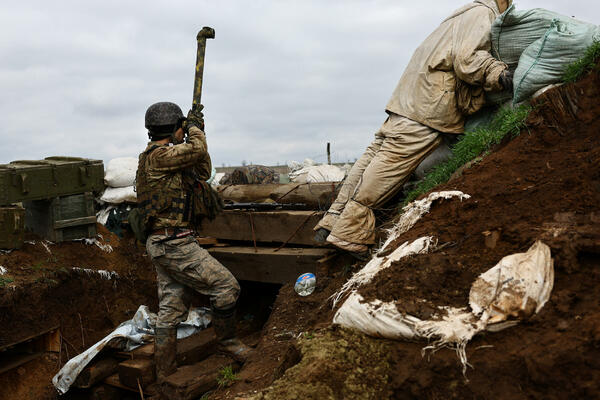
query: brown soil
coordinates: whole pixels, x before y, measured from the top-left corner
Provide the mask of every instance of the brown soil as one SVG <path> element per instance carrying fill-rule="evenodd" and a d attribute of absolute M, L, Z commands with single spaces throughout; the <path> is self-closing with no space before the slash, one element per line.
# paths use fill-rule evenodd
<path fill-rule="evenodd" d="M 213 398 L 231 398 L 241 390 L 247 390 L 243 398 L 264 399 L 295 398 L 367 398 L 434 399 L 449 398 L 538 399 L 600 398 L 600 228 L 600 143 L 597 126 L 600 119 L 600 76 L 595 72 L 580 82 L 550 91 L 535 101 L 536 108 L 520 136 L 499 146 L 494 152 L 437 190 L 459 190 L 472 196 L 468 201 L 441 201 L 409 231 L 392 244 L 391 248 L 426 235 L 435 235 L 441 248 L 435 252 L 405 259 L 380 272 L 371 283 L 362 287 L 359 292 L 368 300 L 395 301 L 400 311 L 424 318 L 431 316 L 437 305 L 466 306 L 471 284 L 478 275 L 492 267 L 504 256 L 525 251 L 539 238 L 550 246 L 555 263 L 555 283 L 551 298 L 539 314 L 513 328 L 497 333 L 482 334 L 473 339 L 466 351 L 471 367 L 464 377 L 454 350 L 442 350 L 423 357 L 421 351 L 425 344 L 373 339 L 337 328 L 320 329 L 294 343 L 301 360 L 269 388 L 263 389 L 264 383 L 234 387 L 226 394 L 218 394 Z M 271 318 L 274 322 L 290 314 L 287 304 L 297 305 L 298 299 L 290 289 L 281 292 Z M 325 313 L 315 321 L 315 326 L 325 326 L 331 314 Z M 315 304 L 309 315 L 317 308 L 331 305 L 326 302 Z M 256 366 L 250 363 L 243 373 L 247 376 Z M 328 293 L 340 288 L 336 280 Z M 261 390 L 257 395 L 249 389 Z"/>
<path fill-rule="evenodd" d="M 371 283 L 359 289 L 365 298 L 394 301 L 400 311 L 427 319 L 439 305 L 466 306 L 471 283 L 479 274 L 494 266 L 503 256 L 525 251 L 539 238 L 550 246 L 555 263 L 555 282 L 551 298 L 540 313 L 510 329 L 476 336 L 466 349 L 470 367 L 464 377 L 455 351 L 446 349 L 422 357 L 423 342 L 413 343 L 376 339 L 330 325 L 333 314 L 329 298 L 362 264 L 343 258 L 328 271 L 317 273 L 317 290 L 309 296 L 300 298 L 289 284 L 282 287 L 272 305 L 277 288 L 256 286 L 240 298 L 241 316 L 256 315 L 257 323 L 246 329 L 248 333 L 260 325 L 265 313 L 273 309 L 259 337 L 256 351 L 239 373 L 235 385 L 212 392 L 208 398 L 299 399 L 444 399 L 448 398 L 533 399 L 600 398 L 600 181 L 600 143 L 597 126 L 600 121 L 600 76 L 596 71 L 578 83 L 551 90 L 536 100 L 536 108 L 520 136 L 499 146 L 495 151 L 437 190 L 459 190 L 472 196 L 470 200 L 438 202 L 411 230 L 400 237 L 390 248 L 425 235 L 434 235 L 441 247 L 433 253 L 406 258 L 378 274 Z M 99 227 L 106 243 L 114 247 L 112 254 L 81 243 L 65 243 L 44 248 L 40 241 L 0 257 L 0 265 L 9 270 L 0 282 L 0 346 L 58 324 L 66 341 L 58 358 L 44 357 L 0 376 L 0 399 L 56 398 L 49 381 L 64 361 L 102 337 L 121 322 L 131 317 L 141 303 L 156 308 L 155 277 L 149 262 L 132 238 L 120 240 Z M 115 271 L 120 277 L 110 280 L 74 271 L 73 267 Z"/>

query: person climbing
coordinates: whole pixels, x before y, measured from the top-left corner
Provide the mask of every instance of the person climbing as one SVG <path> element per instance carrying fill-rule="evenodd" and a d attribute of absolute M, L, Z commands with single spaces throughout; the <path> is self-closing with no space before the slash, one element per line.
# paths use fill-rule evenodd
<path fill-rule="evenodd" d="M 190 110 L 186 119 L 178 105 L 168 102 L 161 102 L 152 105 L 146 110 L 145 123 L 151 141 L 140 155 L 136 177 L 136 187 L 139 209 L 143 210 L 144 223 L 149 233 L 146 242 L 146 249 L 157 272 L 159 307 L 155 331 L 155 359 L 157 382 L 162 383 L 165 378 L 176 371 L 176 325 L 186 318 L 188 310 L 183 298 L 186 291 L 190 289 L 210 297 L 212 313 L 212 322 L 218 341 L 218 350 L 243 363 L 253 350 L 238 339 L 236 333 L 235 307 L 240 291 L 240 286 L 232 273 L 200 246 L 194 237 L 192 218 L 188 214 L 191 189 L 187 187 L 186 175 L 190 169 L 202 179 L 210 177 L 211 164 L 204 132 L 202 105 Z M 186 129 L 188 136 L 187 142 L 183 141 Z"/>
<path fill-rule="evenodd" d="M 513 0 L 476 0 L 454 12 L 416 49 L 386 107 L 387 118 L 362 156 L 353 165 L 336 199 L 315 228 L 315 240 L 328 243 L 361 257 L 368 255 L 368 247 L 375 243 L 375 218 L 373 210 L 381 206 L 396 194 L 422 160 L 440 145 L 444 134 L 463 134 L 465 117 L 478 111 L 485 103 L 485 92 L 512 90 L 512 76 L 506 64 L 494 58 L 490 53 L 491 48 L 490 35 L 491 25 L 495 18 L 509 7 Z"/>

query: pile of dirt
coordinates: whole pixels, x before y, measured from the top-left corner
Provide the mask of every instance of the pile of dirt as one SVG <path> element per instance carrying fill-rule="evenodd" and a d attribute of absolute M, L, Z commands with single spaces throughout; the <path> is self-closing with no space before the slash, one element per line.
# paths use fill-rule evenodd
<path fill-rule="evenodd" d="M 392 248 L 424 236 L 435 236 L 438 241 L 438 251 L 404 259 L 381 272 L 358 291 L 368 300 L 393 301 L 401 312 L 428 319 L 436 310 L 436 306 L 467 307 L 470 286 L 477 276 L 492 267 L 505 256 L 525 251 L 539 238 L 550 247 L 555 265 L 555 282 L 550 300 L 538 314 L 514 327 L 498 333 L 486 333 L 475 337 L 466 350 L 471 367 L 464 377 L 456 353 L 448 349 L 422 357 L 423 343 L 409 343 L 354 336 L 351 344 L 340 349 L 340 341 L 355 334 L 338 328 L 322 328 L 332 313 L 322 311 L 320 317 L 314 317 L 318 311 L 331 307 L 328 298 L 315 298 L 308 309 L 299 308 L 297 295 L 287 287 L 281 291 L 271 317 L 274 322 L 295 314 L 295 324 L 308 316 L 313 319 L 313 327 L 302 326 L 311 337 L 290 343 L 299 362 L 270 388 L 262 390 L 268 378 L 256 380 L 244 369 L 246 383 L 216 394 L 214 398 L 233 398 L 234 394 L 246 391 L 245 398 L 263 399 L 278 398 L 529 398 L 595 398 L 600 392 L 600 238 L 600 151 L 597 126 L 600 120 L 600 74 L 595 70 L 579 82 L 548 91 L 534 101 L 534 109 L 519 137 L 501 144 L 489 155 L 437 190 L 458 190 L 470 195 L 471 199 L 438 202 L 415 226 L 392 244 Z M 357 376 L 362 380 L 375 379 L 381 390 L 354 391 Z M 326 292 L 334 293 L 348 276 L 339 273 Z M 260 370 L 258 361 L 247 366 L 255 371 Z M 277 339 L 266 330 L 265 340 Z M 265 328 L 277 331 L 280 327 L 270 324 Z"/>
<path fill-rule="evenodd" d="M 48 357 L 25 365 L 19 370 L 26 371 L 20 374 L 14 371 L 0 375 L 0 398 L 56 398 L 56 392 L 50 381 L 52 377 L 68 359 L 78 354 L 105 336 L 123 321 L 130 319 L 141 303 L 157 309 L 157 295 L 155 274 L 149 260 L 139 248 L 132 237 L 119 238 L 98 224 L 98 244 L 79 241 L 54 244 L 33 236 L 27 237 L 27 241 L 21 249 L 0 255 L 0 264 L 7 270 L 0 278 L 0 347 L 7 346 L 55 327 L 59 327 L 62 335 L 61 351 L 53 361 L 44 362 Z M 34 396 L 12 397 L 15 386 L 28 388 L 27 393 L 38 393 Z M 40 371 L 45 371 L 42 379 Z"/>

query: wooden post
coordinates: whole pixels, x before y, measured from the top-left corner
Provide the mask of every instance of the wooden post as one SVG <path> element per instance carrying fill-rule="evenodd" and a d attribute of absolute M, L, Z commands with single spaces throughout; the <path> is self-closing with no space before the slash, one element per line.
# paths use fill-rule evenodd
<path fill-rule="evenodd" d="M 328 164 L 331 165 L 331 157 L 330 146 L 330 142 L 327 142 L 327 152 Z"/>

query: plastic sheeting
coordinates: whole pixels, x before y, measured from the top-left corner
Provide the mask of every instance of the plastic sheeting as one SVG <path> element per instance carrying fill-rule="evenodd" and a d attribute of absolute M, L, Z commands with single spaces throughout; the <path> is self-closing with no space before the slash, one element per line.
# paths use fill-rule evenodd
<path fill-rule="evenodd" d="M 60 394 L 66 393 L 84 368 L 100 351 L 110 343 L 112 347 L 118 347 L 125 351 L 129 351 L 152 340 L 154 335 L 154 327 L 156 319 L 156 314 L 150 312 L 147 306 L 142 305 L 138 309 L 133 318 L 121 324 L 110 334 L 89 348 L 84 352 L 69 360 L 57 374 L 53 377 L 52 382 L 55 387 Z M 207 327 L 210 322 L 209 310 L 205 308 L 194 308 L 189 311 L 187 319 L 177 326 L 177 338 L 180 339 L 188 336 Z"/>

